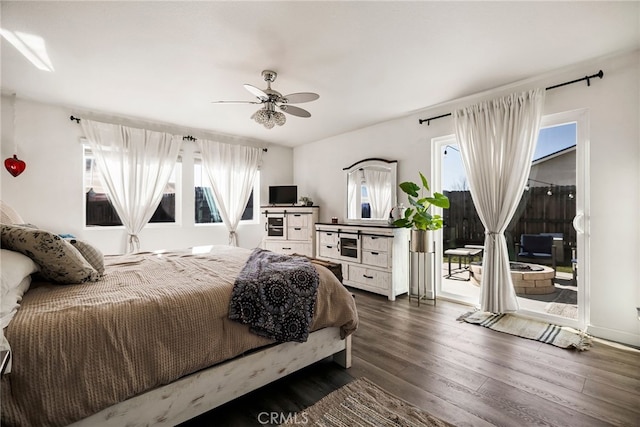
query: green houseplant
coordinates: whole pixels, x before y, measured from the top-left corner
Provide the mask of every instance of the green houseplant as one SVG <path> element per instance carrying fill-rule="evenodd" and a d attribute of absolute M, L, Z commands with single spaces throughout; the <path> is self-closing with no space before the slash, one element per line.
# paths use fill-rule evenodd
<path fill-rule="evenodd" d="M 427 180 L 423 174 L 419 172 L 421 180 L 422 186 L 410 181 L 402 182 L 399 186 L 402 191 L 407 194 L 410 206 L 405 211 L 403 217 L 393 222 L 396 227 L 412 228 L 412 250 L 416 252 L 431 252 L 427 249 L 433 248 L 430 231 L 441 229 L 443 225 L 443 220 L 441 216 L 437 214 L 433 214 L 429 211 L 432 206 L 439 207 L 445 209 L 449 208 L 450 204 L 448 197 L 440 193 L 436 192 L 429 196 L 430 188 Z"/>

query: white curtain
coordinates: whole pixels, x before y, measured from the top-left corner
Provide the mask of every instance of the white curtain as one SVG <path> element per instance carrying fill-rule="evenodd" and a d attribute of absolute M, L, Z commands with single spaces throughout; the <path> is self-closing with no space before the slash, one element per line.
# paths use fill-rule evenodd
<path fill-rule="evenodd" d="M 208 187 L 203 187 L 203 192 L 205 200 L 209 208 L 213 222 L 221 222 L 222 220 L 216 204 L 214 195 L 212 189 Z"/>
<path fill-rule="evenodd" d="M 544 88 L 480 103 L 453 112 L 456 133 L 474 204 L 485 229 L 483 268 L 480 305 L 483 311 L 495 313 L 513 312 L 519 310 L 510 272 L 509 259 L 504 232 L 517 208 L 526 184 L 538 135 L 545 93 Z"/>
<path fill-rule="evenodd" d="M 370 168 L 364 168 L 364 178 L 368 193 L 371 210 L 371 219 L 386 219 L 389 217 L 391 206 L 391 184 L 390 171 L 374 170 Z"/>
<path fill-rule="evenodd" d="M 357 192 L 360 191 L 362 179 L 361 175 L 360 170 L 356 170 L 351 172 L 348 176 L 348 190 L 347 201 L 348 205 L 347 218 L 361 218 L 361 208 L 358 204 L 359 197 Z"/>
<path fill-rule="evenodd" d="M 198 143 L 202 157 L 202 164 L 212 185 L 220 215 L 229 232 L 229 245 L 237 246 L 236 231 L 251 193 L 262 156 L 262 149 L 254 147 L 227 144 L 199 139 Z"/>
<path fill-rule="evenodd" d="M 110 200 L 128 233 L 128 252 L 138 251 L 140 247 L 138 235 L 151 218 L 161 200 L 167 183 L 175 166 L 182 142 L 181 138 L 165 133 L 82 119 L 81 124 L 99 169 L 101 182 L 106 189 Z"/>

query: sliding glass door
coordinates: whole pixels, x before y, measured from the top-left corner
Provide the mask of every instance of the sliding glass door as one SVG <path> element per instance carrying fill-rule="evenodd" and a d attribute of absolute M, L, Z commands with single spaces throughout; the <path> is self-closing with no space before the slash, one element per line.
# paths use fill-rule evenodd
<path fill-rule="evenodd" d="M 522 312 L 570 326 L 581 327 L 586 324 L 588 289 L 588 175 L 586 170 L 588 163 L 587 112 L 583 110 L 544 116 L 529 177 L 519 207 L 506 232 L 512 270 L 512 277 Z M 434 139 L 432 156 L 434 160 L 432 181 L 435 188 L 449 197 L 452 208 L 442 211 L 445 222 L 438 244 L 438 289 L 441 297 L 474 304 L 478 304 L 482 269 L 482 246 L 484 242 L 484 228 L 475 210 L 455 135 Z"/>

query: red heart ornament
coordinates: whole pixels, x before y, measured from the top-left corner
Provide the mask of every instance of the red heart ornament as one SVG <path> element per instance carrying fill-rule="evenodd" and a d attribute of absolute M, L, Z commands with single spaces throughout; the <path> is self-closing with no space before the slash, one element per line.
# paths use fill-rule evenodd
<path fill-rule="evenodd" d="M 4 163 L 7 170 L 12 176 L 16 177 L 22 173 L 26 168 L 26 164 L 24 161 L 17 159 L 17 155 L 13 155 L 13 158 L 7 158 Z"/>

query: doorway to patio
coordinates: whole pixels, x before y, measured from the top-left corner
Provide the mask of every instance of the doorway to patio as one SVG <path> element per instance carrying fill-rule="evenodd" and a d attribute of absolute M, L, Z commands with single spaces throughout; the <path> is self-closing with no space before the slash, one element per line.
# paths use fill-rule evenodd
<path fill-rule="evenodd" d="M 512 268 L 512 277 L 521 312 L 531 316 L 578 328 L 584 328 L 587 314 L 588 244 L 586 237 L 588 204 L 586 174 L 588 152 L 587 111 L 580 110 L 571 112 L 549 115 L 543 117 L 530 174 L 517 211 L 505 232 Z M 474 305 L 479 303 L 484 228 L 475 210 L 455 135 L 433 139 L 432 146 L 433 165 L 431 178 L 435 191 L 441 191 L 450 198 L 451 208 L 442 212 L 445 224 L 437 243 L 436 272 L 438 293 L 440 297 Z"/>

